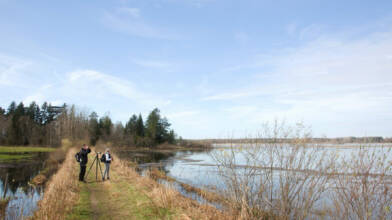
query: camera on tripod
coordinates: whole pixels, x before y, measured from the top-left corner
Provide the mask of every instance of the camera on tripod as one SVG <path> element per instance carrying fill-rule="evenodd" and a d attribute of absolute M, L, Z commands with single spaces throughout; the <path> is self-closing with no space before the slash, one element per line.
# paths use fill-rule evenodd
<path fill-rule="evenodd" d="M 101 165 L 99 162 L 99 157 L 98 155 L 103 153 L 101 152 L 94 151 L 96 155 L 94 158 L 94 159 L 87 173 L 87 177 L 88 176 L 90 172 L 92 167 L 95 165 L 96 169 L 95 170 L 96 182 L 98 179 L 98 167 L 101 175 L 102 178 L 103 176 Z"/>

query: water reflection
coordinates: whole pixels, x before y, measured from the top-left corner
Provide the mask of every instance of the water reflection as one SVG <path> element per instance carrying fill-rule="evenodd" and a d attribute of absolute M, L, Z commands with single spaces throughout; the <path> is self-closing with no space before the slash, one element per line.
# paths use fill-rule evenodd
<path fill-rule="evenodd" d="M 181 182 L 200 188 L 214 188 L 224 190 L 225 185 L 219 175 L 216 162 L 210 155 L 219 152 L 229 151 L 230 145 L 215 145 L 211 151 L 176 151 L 149 150 L 141 151 L 129 151 L 121 152 L 120 157 L 136 162 L 141 170 L 147 170 L 152 167 L 157 167 L 164 171 L 169 176 Z M 361 144 L 344 144 L 340 145 L 336 144 L 326 144 L 322 146 L 317 145 L 314 147 L 322 147 L 323 151 L 335 156 L 335 161 L 340 163 L 342 159 L 349 159 L 358 155 Z M 246 158 L 240 150 L 236 154 L 236 172 L 240 175 L 247 166 Z M 384 155 L 383 148 L 388 148 L 392 146 L 391 144 L 368 144 L 366 148 L 377 154 Z M 274 167 L 273 180 L 278 179 L 281 172 L 298 172 L 296 173 L 306 172 L 303 170 L 285 170 L 278 167 Z M 202 202 L 203 200 L 192 194 L 187 193 L 177 185 L 173 186 L 184 195 Z M 327 205 L 331 201 L 323 200 L 316 207 L 323 205 Z M 388 154 L 386 158 L 392 162 L 392 154 Z M 259 172 L 262 173 L 265 168 L 259 167 Z M 268 164 L 269 158 L 263 158 Z M 321 157 L 322 154 L 316 155 L 315 157 Z M 257 172 L 256 175 L 261 175 Z M 251 147 L 250 145 L 244 147 Z M 309 149 L 313 149 L 311 146 Z"/>
<path fill-rule="evenodd" d="M 0 196 L 4 198 L 9 197 L 10 201 L 6 210 L 6 219 L 19 219 L 23 216 L 29 216 L 33 213 L 37 206 L 37 202 L 40 200 L 43 193 L 43 187 L 35 187 L 29 184 L 32 178 L 38 174 L 44 167 L 44 163 L 48 156 L 48 153 L 34 153 L 27 159 L 8 162 L 0 162 Z"/>

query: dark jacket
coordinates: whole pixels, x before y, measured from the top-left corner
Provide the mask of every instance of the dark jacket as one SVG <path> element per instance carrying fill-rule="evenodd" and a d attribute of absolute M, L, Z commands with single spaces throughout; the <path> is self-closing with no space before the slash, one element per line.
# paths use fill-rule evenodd
<path fill-rule="evenodd" d="M 80 160 L 80 165 L 86 165 L 88 161 L 88 153 L 92 152 L 91 151 L 89 147 L 87 150 L 83 148 L 82 148 L 80 152 L 81 162 Z"/>
<path fill-rule="evenodd" d="M 112 160 L 113 162 L 113 158 L 111 154 L 109 152 L 109 158 L 106 158 L 106 154 L 105 152 L 102 156 L 103 159 L 101 160 L 106 163 L 111 163 Z M 111 158 L 110 159 L 110 160 L 107 159 Z"/>

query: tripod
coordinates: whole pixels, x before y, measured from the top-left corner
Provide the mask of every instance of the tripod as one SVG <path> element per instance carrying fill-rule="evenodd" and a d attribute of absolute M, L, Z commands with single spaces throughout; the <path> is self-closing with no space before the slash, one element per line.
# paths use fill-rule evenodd
<path fill-rule="evenodd" d="M 101 174 L 101 177 L 103 177 L 102 170 L 99 159 L 98 154 L 99 156 L 100 152 L 96 152 L 95 151 L 96 155 L 88 171 L 86 176 L 88 176 L 91 170 L 91 169 L 94 165 L 95 163 L 96 171 L 96 182 L 98 179 L 98 166 Z"/>

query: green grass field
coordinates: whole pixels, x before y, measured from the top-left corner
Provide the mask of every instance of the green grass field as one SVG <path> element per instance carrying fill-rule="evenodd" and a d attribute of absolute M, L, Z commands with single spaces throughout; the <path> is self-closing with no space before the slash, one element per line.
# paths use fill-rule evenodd
<path fill-rule="evenodd" d="M 21 160 L 27 160 L 34 157 L 34 153 L 45 152 L 51 152 L 56 150 L 55 148 L 43 147 L 31 147 L 11 146 L 0 146 L 0 162 L 13 162 Z"/>
<path fill-rule="evenodd" d="M 3 153 L 26 153 L 43 152 L 51 152 L 56 150 L 55 148 L 43 147 L 33 147 L 15 146 L 0 146 L 0 154 Z"/>

